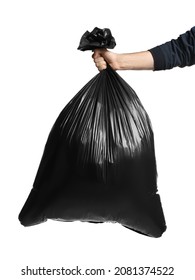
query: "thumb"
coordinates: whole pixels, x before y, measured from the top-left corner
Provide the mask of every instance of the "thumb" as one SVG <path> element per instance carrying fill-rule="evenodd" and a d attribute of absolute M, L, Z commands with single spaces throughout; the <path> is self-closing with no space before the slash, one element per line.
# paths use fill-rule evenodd
<path fill-rule="evenodd" d="M 92 57 L 94 59 L 101 57 L 104 57 L 104 53 L 108 50 L 106 49 L 103 48 L 99 49 L 95 49 L 93 54 Z"/>

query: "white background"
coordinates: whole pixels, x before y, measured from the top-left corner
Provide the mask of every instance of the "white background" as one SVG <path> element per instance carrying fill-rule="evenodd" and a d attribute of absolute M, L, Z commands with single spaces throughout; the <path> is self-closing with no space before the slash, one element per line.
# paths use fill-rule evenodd
<path fill-rule="evenodd" d="M 168 228 L 162 237 L 158 239 L 143 236 L 114 224 L 97 225 L 77 222 L 73 223 L 65 223 L 50 221 L 40 225 L 26 228 L 19 224 L 18 215 L 31 189 L 49 131 L 62 108 L 97 72 L 91 57 L 91 52 L 79 52 L 77 48 L 82 34 L 87 30 L 91 31 L 95 26 L 102 28 L 106 27 L 110 28 L 117 43 L 115 52 L 134 52 L 148 49 L 178 36 L 194 26 L 194 1 L 131 1 L 123 0 L 75 1 L 26 0 L 10 1 L 0 1 L 0 99 L 0 159 L 1 163 L 0 204 L 1 225 L 0 238 L 1 270 L 0 279 L 87 279 L 80 276 L 69 277 L 61 276 L 21 276 L 21 269 L 27 266 L 35 268 L 44 266 L 48 268 L 58 268 L 62 267 L 73 268 L 77 265 L 82 268 L 102 268 L 114 270 L 114 266 L 174 266 L 175 276 L 119 276 L 86 277 L 91 279 L 193 279 L 195 273 L 193 256 L 195 247 L 194 241 L 195 151 L 195 133 L 194 122 L 195 66 L 158 72 L 148 71 L 125 71 L 119 73 L 136 91 L 150 116 L 153 125 L 158 169 L 158 185 Z"/>

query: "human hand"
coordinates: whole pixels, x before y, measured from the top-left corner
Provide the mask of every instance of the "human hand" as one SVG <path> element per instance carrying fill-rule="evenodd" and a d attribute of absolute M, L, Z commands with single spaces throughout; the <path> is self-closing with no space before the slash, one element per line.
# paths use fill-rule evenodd
<path fill-rule="evenodd" d="M 112 52 L 107 50 L 108 49 L 95 49 L 94 53 L 93 53 L 92 57 L 95 63 L 95 64 L 99 71 L 101 71 L 107 68 L 107 62 L 111 67 L 112 69 L 117 70 L 119 69 L 119 64 L 117 58 L 118 58 L 118 54 Z"/>

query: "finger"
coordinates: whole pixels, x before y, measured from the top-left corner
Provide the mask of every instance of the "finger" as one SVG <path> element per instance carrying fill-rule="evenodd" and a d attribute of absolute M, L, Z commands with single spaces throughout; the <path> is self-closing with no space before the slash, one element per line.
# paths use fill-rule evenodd
<path fill-rule="evenodd" d="M 95 49 L 93 55 L 92 53 L 92 58 L 95 59 L 101 56 L 100 51 L 100 49 Z"/>
<path fill-rule="evenodd" d="M 95 63 L 97 68 L 98 68 L 99 71 L 101 71 L 107 68 L 107 65 L 105 61 L 103 60 L 104 61 L 99 61 Z"/>
<path fill-rule="evenodd" d="M 103 56 L 103 54 L 106 53 L 104 52 L 108 50 L 104 48 L 100 48 L 102 49 L 95 49 L 93 55 L 92 56 L 93 58 L 97 58 Z"/>
<path fill-rule="evenodd" d="M 107 68 L 107 66 L 105 65 L 102 66 L 97 69 L 100 71 L 101 71 Z"/>
<path fill-rule="evenodd" d="M 94 62 L 96 63 L 100 63 L 100 64 L 104 62 L 105 61 L 103 57 L 96 57 L 98 58 L 94 58 Z"/>

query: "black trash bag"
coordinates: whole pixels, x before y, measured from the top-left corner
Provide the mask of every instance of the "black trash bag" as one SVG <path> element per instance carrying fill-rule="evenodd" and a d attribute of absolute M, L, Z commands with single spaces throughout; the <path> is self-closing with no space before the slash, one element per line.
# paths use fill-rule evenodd
<path fill-rule="evenodd" d="M 33 186 L 28 198 L 19 215 L 20 222 L 25 226 L 35 225 L 50 219 L 65 221 L 82 221 L 98 223 L 107 222 L 116 222 L 130 229 L 142 234 L 153 237 L 160 237 L 166 228 L 165 221 L 159 195 L 157 191 L 157 176 L 154 145 L 154 139 L 150 121 L 148 116 L 135 92 L 112 68 L 108 66 L 88 82 L 65 107 L 57 118 L 49 135 Z M 81 45 L 86 49 L 91 46 Z M 103 45 L 108 48 L 109 43 Z"/>
<path fill-rule="evenodd" d="M 116 43 L 114 37 L 113 37 L 111 32 L 110 29 L 106 28 L 102 29 L 95 27 L 92 32 L 86 31 L 81 38 L 80 43 L 78 49 L 84 51 L 89 50 L 93 50 L 99 48 L 106 48 L 113 49 L 116 45 Z"/>

